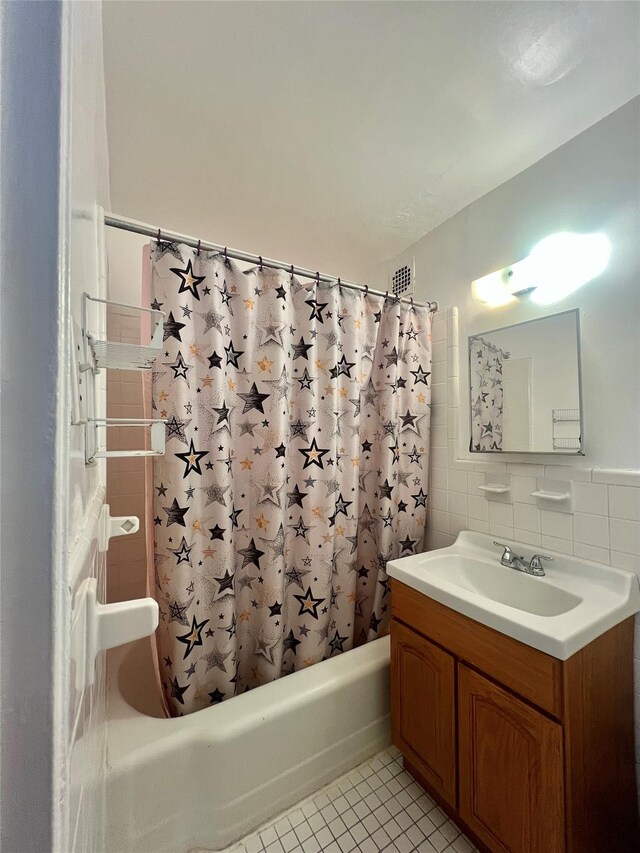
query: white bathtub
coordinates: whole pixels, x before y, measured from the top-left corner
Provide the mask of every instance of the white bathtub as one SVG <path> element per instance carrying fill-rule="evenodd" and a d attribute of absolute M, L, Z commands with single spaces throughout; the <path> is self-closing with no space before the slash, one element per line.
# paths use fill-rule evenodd
<path fill-rule="evenodd" d="M 195 848 L 221 850 L 269 818 L 341 774 L 389 744 L 389 637 L 384 638 L 184 718 L 162 719 L 147 639 L 110 652 L 108 682 L 107 812 L 105 853 L 185 853 Z"/>

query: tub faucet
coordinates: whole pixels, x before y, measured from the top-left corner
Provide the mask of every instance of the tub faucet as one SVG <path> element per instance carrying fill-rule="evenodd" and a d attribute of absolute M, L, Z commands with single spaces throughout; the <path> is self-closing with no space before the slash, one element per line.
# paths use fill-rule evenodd
<path fill-rule="evenodd" d="M 494 540 L 493 544 L 502 547 L 504 550 L 500 561 L 503 566 L 537 577 L 545 576 L 545 572 L 542 564 L 543 560 L 553 561 L 553 557 L 541 554 L 535 554 L 528 562 L 523 556 L 515 554 L 510 545 L 498 542 Z"/>

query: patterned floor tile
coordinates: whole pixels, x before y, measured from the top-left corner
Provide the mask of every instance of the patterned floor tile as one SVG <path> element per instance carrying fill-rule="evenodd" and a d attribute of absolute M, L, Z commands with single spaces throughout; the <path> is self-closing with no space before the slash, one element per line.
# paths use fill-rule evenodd
<path fill-rule="evenodd" d="M 381 853 L 476 853 L 473 844 L 462 834 L 460 829 L 403 769 L 401 755 L 394 747 L 390 747 L 273 819 L 223 853 Z"/>

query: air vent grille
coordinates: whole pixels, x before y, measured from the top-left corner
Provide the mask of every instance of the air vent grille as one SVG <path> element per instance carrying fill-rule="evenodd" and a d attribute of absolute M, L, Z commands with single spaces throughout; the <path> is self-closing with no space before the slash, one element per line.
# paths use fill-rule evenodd
<path fill-rule="evenodd" d="M 414 292 L 414 277 L 412 265 L 405 264 L 397 269 L 391 274 L 391 289 L 393 294 L 398 297 L 405 296 Z"/>

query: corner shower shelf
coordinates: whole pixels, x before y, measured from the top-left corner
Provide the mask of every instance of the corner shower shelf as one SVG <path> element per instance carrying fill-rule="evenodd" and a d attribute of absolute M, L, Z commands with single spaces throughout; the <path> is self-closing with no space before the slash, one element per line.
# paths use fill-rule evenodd
<path fill-rule="evenodd" d="M 162 456 L 165 451 L 165 419 L 92 418 L 88 418 L 86 424 L 86 443 L 85 460 L 87 464 L 92 464 L 97 458 L 147 457 Z M 150 449 L 116 450 L 101 449 L 97 433 L 98 428 L 108 428 L 111 427 L 133 427 L 150 429 Z"/>
<path fill-rule="evenodd" d="M 160 310 L 97 298 L 83 293 L 83 332 L 86 343 L 85 360 L 80 366 L 81 371 L 91 370 L 96 373 L 101 369 L 142 370 L 150 370 L 162 348 L 164 313 Z M 88 302 L 100 303 L 109 306 L 124 308 L 139 314 L 142 321 L 142 315 L 150 314 L 152 328 L 149 344 L 134 344 L 98 339 L 88 332 Z"/>

